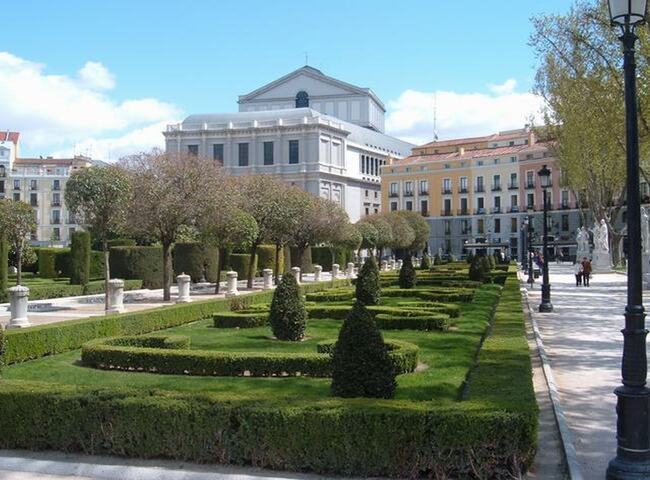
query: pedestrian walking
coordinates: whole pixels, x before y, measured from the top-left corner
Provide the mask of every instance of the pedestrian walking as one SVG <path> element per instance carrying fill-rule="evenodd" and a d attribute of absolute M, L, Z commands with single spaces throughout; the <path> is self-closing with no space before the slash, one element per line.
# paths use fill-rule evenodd
<path fill-rule="evenodd" d="M 576 280 L 576 286 L 578 287 L 582 285 L 583 275 L 583 266 L 581 262 L 577 261 L 574 265 L 574 272 Z"/>
<path fill-rule="evenodd" d="M 588 258 L 584 257 L 582 262 L 582 266 L 583 274 L 582 272 L 583 281 L 583 285 L 587 287 L 591 286 L 590 285 L 590 277 L 592 270 L 592 266 L 590 261 Z"/>

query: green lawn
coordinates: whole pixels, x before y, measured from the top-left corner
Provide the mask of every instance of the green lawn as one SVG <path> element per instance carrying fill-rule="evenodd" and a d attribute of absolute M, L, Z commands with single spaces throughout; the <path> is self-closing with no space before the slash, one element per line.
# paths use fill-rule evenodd
<path fill-rule="evenodd" d="M 329 396 L 329 379 L 297 377 L 273 378 L 225 377 L 197 377 L 98 370 L 82 366 L 79 361 L 80 350 L 9 366 L 4 370 L 3 377 L 7 380 L 32 380 L 53 383 L 108 387 L 128 387 L 183 391 L 204 391 L 223 395 L 224 399 L 241 398 L 282 402 L 324 399 Z M 455 320 L 456 327 L 449 332 L 395 331 L 384 331 L 385 338 L 406 341 L 416 344 L 420 348 L 419 357 L 423 368 L 416 372 L 398 377 L 398 387 L 395 399 L 405 400 L 431 401 L 438 405 L 457 401 L 469 370 L 473 363 L 491 312 L 498 298 L 500 287 L 487 285 L 478 289 L 473 303 L 461 305 L 461 316 Z M 269 326 L 252 329 L 217 329 L 212 326 L 212 320 L 204 320 L 163 331 L 190 336 L 192 348 L 231 351 L 298 352 L 316 352 L 316 344 L 322 340 L 336 339 L 342 320 L 308 320 L 307 340 L 300 342 L 283 342 L 272 339 Z M 382 305 L 393 305 L 400 301 L 413 300 L 408 298 L 387 298 L 382 300 Z"/>

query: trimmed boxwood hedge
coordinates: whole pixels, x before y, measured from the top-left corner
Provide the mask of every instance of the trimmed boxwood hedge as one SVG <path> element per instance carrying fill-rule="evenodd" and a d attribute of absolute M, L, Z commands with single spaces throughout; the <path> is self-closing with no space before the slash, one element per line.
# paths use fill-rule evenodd
<path fill-rule="evenodd" d="M 213 314 L 214 328 L 253 328 L 263 326 L 268 323 L 268 309 L 266 310 L 248 310 L 233 312 L 219 312 Z"/>
<path fill-rule="evenodd" d="M 238 279 L 241 280 L 246 279 L 248 274 L 248 269 L 250 262 L 250 254 L 237 254 L 231 253 L 227 259 L 227 267 L 233 271 L 236 271 L 238 274 Z M 254 270 L 258 269 L 255 265 Z M 256 258 L 257 261 L 257 255 Z"/>
<path fill-rule="evenodd" d="M 388 340 L 384 342 L 389 352 L 389 356 L 395 368 L 395 372 L 397 375 L 414 372 L 418 364 L 418 356 L 419 348 L 415 345 L 409 342 L 394 340 Z M 333 340 L 320 342 L 317 345 L 317 351 L 320 353 L 332 354 L 336 346 L 336 342 Z"/>
<path fill-rule="evenodd" d="M 395 316 L 387 314 L 376 314 L 375 321 L 378 327 L 383 330 L 410 330 L 433 331 L 447 331 L 449 328 L 449 317 L 443 314 L 439 315 L 433 314 L 428 314 L 408 316 Z"/>
<path fill-rule="evenodd" d="M 104 292 L 104 281 L 91 281 L 85 285 L 71 285 L 62 282 L 49 284 L 30 286 L 29 300 L 42 300 L 76 296 L 100 294 Z M 142 289 L 142 280 L 125 280 L 124 291 Z"/>
<path fill-rule="evenodd" d="M 142 280 L 144 288 L 158 289 L 163 287 L 162 256 L 162 248 L 151 246 L 127 246 L 123 247 L 112 247 L 110 250 L 110 270 L 112 278 L 129 279 L 138 279 Z"/>
<path fill-rule="evenodd" d="M 0 235 L 0 303 L 6 302 L 6 290 L 8 287 L 8 257 L 9 245 L 7 241 Z"/>
<path fill-rule="evenodd" d="M 174 244 L 173 253 L 173 263 L 174 277 L 183 273 L 190 275 L 192 282 L 199 282 L 205 274 L 205 279 L 210 282 L 216 281 L 217 274 L 219 250 L 213 246 L 208 246 L 198 242 L 191 242 L 183 243 L 179 242 Z"/>
<path fill-rule="evenodd" d="M 327 290 L 323 292 L 311 293 L 306 295 L 306 300 L 316 302 L 325 302 L 342 301 L 353 300 L 355 296 L 354 290 L 347 288 L 340 289 L 333 289 Z"/>
<path fill-rule="evenodd" d="M 58 275 L 56 267 L 56 254 L 58 249 L 52 248 L 35 248 L 38 260 L 38 275 L 42 278 L 56 278 Z"/>
<path fill-rule="evenodd" d="M 77 230 L 71 234 L 70 265 L 70 284 L 75 285 L 84 285 L 88 283 L 90 279 L 91 240 L 90 232 L 81 230 Z"/>
<path fill-rule="evenodd" d="M 276 268 L 275 262 L 276 258 L 276 249 L 275 245 L 260 245 L 257 249 L 257 261 L 256 268 L 258 277 L 262 275 L 262 270 L 269 268 L 275 272 Z M 284 249 L 281 248 L 279 252 L 279 267 L 278 269 L 280 273 L 284 272 L 285 259 L 284 258 Z"/>
<path fill-rule="evenodd" d="M 19 329 L 14 329 L 7 332 L 7 347 L 5 353 L 5 363 L 10 364 L 77 349 L 87 342 L 96 338 L 143 334 L 184 324 L 211 317 L 214 312 L 229 310 L 229 302 L 226 298 L 173 305 L 137 312 L 73 320 Z M 270 303 L 273 291 L 267 291 L 250 294 L 251 302 Z M 324 290 L 330 283 L 320 283 L 303 285 L 302 289 L 306 292 Z M 347 284 L 345 279 L 332 282 L 335 286 Z M 69 288 L 74 286 L 65 285 Z"/>

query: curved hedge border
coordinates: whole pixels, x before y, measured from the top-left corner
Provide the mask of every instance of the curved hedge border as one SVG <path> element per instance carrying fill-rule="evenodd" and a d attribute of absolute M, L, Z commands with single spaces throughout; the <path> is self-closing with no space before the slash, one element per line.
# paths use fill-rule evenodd
<path fill-rule="evenodd" d="M 268 323 L 268 310 L 251 311 L 248 310 L 240 312 L 220 312 L 213 314 L 214 328 L 252 328 L 264 326 Z"/>
<path fill-rule="evenodd" d="M 375 321 L 378 327 L 383 330 L 405 330 L 438 331 L 447 331 L 449 328 L 449 317 L 441 313 L 438 317 L 434 314 L 426 314 L 411 316 L 394 316 L 386 314 L 379 314 L 375 316 Z"/>
<path fill-rule="evenodd" d="M 389 351 L 389 356 L 395 367 L 396 374 L 412 373 L 416 370 L 418 363 L 418 356 L 419 348 L 415 345 L 409 342 L 394 340 L 387 340 L 385 343 Z M 317 351 L 320 353 L 332 354 L 336 345 L 336 341 L 325 341 L 317 343 Z"/>
<path fill-rule="evenodd" d="M 331 358 L 329 354 L 335 342 L 323 342 L 317 345 L 317 353 L 226 352 L 207 350 L 189 350 L 189 338 L 182 336 L 139 336 L 119 337 L 92 341 L 83 345 L 81 359 L 83 364 L 90 367 L 101 369 L 198 376 L 246 376 L 257 377 L 280 376 L 300 376 L 327 377 L 331 376 Z M 413 372 L 417 366 L 418 354 L 418 346 L 407 342 L 389 341 L 387 343 L 398 374 Z"/>
<path fill-rule="evenodd" d="M 353 300 L 355 296 L 355 291 L 351 289 L 333 289 L 329 291 L 315 293 L 311 293 L 306 295 L 306 301 L 325 302 L 338 301 Z"/>

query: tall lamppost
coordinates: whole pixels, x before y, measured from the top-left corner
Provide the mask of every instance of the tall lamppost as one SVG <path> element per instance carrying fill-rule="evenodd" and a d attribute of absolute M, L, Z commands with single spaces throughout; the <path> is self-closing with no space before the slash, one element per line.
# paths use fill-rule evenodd
<path fill-rule="evenodd" d="M 533 224 L 532 226 L 533 218 L 531 215 L 527 215 L 524 220 L 524 224 L 526 228 L 527 244 L 526 258 L 525 261 L 527 265 L 527 275 L 528 273 L 527 283 L 531 285 L 534 284 L 533 256 Z"/>
<path fill-rule="evenodd" d="M 547 313 L 553 311 L 553 307 L 551 303 L 551 286 L 549 282 L 548 261 L 548 209 L 547 190 L 550 186 L 551 176 L 551 172 L 545 164 L 538 172 L 541 187 L 543 191 L 543 264 L 542 268 L 543 272 L 543 281 L 541 289 L 541 302 L 538 308 L 539 312 Z"/>
<path fill-rule="evenodd" d="M 528 231 L 528 221 L 527 217 L 524 217 L 522 222 L 521 231 L 522 249 L 521 258 L 522 270 L 524 274 L 528 274 L 528 254 L 529 250 Z"/>
<path fill-rule="evenodd" d="M 626 181 L 628 256 L 627 304 L 625 310 L 625 327 L 622 331 L 624 339 L 622 365 L 622 385 L 614 390 L 617 397 L 617 455 L 610 461 L 607 471 L 607 479 L 650 479 L 650 389 L 646 388 L 647 368 L 645 314 L 642 302 L 642 271 L 639 178 L 639 158 L 636 86 L 635 44 L 636 40 L 635 28 L 645 22 L 648 0 L 608 0 L 609 12 L 612 25 L 620 27 L 622 34 L 619 38 L 623 44 L 626 122 L 626 163 L 627 177 Z"/>

